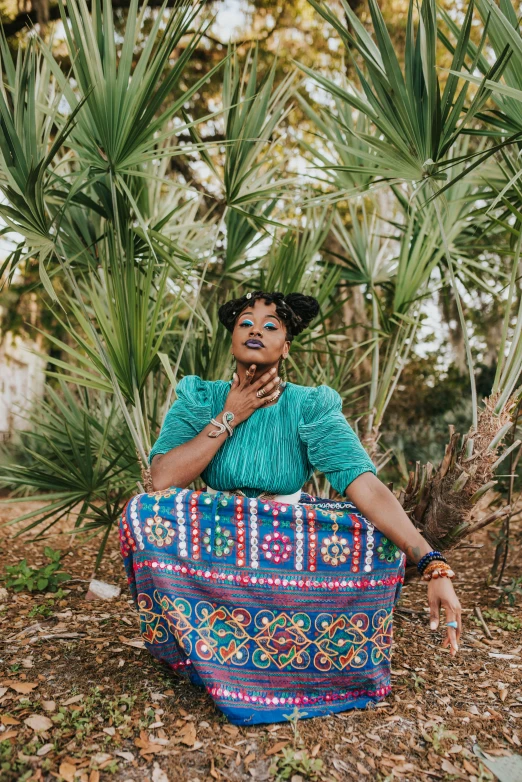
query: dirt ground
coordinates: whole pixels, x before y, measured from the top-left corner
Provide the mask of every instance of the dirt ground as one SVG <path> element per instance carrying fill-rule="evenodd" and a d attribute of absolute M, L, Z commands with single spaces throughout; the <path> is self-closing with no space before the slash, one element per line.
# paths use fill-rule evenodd
<path fill-rule="evenodd" d="M 492 759 L 522 753 L 522 597 L 515 607 L 493 605 L 501 592 L 485 584 L 494 548 L 486 532 L 477 533 L 472 542 L 483 547 L 456 551 L 451 559 L 457 570 L 456 586 L 464 608 L 465 626 L 459 655 L 454 660 L 440 645 L 442 634 L 429 631 L 424 586 L 416 581 L 405 587 L 395 618 L 395 643 L 392 670 L 393 691 L 379 707 L 290 723 L 242 728 L 228 724 L 208 695 L 160 666 L 141 646 L 137 617 L 128 594 L 115 530 L 111 537 L 98 577 L 122 588 L 121 597 L 108 601 L 85 600 L 99 542 L 64 533 L 32 544 L 27 537 L 14 538 L 14 527 L 0 528 L 1 571 L 25 557 L 31 566 L 45 565 L 44 545 L 63 551 L 62 568 L 73 577 L 58 595 L 15 593 L 0 582 L 0 779 L 4 782 L 15 780 L 58 780 L 86 782 L 138 780 L 146 782 L 233 780 L 377 780 L 495 780 L 472 750 L 477 743 Z M 27 511 L 27 502 L 14 506 L 0 506 L 0 521 Z M 510 578 L 520 571 L 521 553 L 513 548 L 506 576 Z M 492 639 L 473 616 L 476 605 L 484 611 Z"/>

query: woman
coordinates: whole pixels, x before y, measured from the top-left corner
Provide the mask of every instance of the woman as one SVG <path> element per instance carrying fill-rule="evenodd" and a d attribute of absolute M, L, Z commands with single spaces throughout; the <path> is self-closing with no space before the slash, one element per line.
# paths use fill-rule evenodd
<path fill-rule="evenodd" d="M 453 574 L 442 555 L 432 551 L 391 492 L 376 478 L 376 469 L 341 412 L 341 397 L 329 386 L 305 387 L 285 381 L 284 365 L 293 338 L 309 325 L 320 309 L 309 295 L 256 292 L 221 305 L 219 318 L 232 335 L 232 352 L 238 366 L 231 381 L 205 381 L 194 375 L 183 378 L 149 458 L 154 492 L 133 497 L 124 510 L 120 529 L 123 555 L 132 594 L 138 606 L 144 640 L 151 653 L 174 669 L 185 671 L 193 682 L 204 686 L 233 724 L 284 721 L 296 705 L 306 718 L 349 709 L 382 699 L 389 692 L 392 612 L 401 588 L 406 555 L 427 579 L 432 630 L 438 627 L 440 605 L 445 609 L 448 630 L 444 643 L 456 654 L 460 632 L 460 606 L 450 579 Z M 315 469 L 323 471 L 335 490 L 348 499 L 339 502 L 316 498 L 300 491 Z M 195 491 L 188 488 L 201 475 L 207 491 Z"/>

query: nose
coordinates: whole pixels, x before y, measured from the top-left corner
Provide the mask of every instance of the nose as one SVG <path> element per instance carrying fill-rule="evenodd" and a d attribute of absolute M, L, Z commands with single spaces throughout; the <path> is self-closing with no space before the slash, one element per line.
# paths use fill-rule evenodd
<path fill-rule="evenodd" d="M 252 326 L 249 333 L 250 333 L 251 336 L 259 336 L 261 335 L 261 331 L 258 326 L 253 325 Z"/>

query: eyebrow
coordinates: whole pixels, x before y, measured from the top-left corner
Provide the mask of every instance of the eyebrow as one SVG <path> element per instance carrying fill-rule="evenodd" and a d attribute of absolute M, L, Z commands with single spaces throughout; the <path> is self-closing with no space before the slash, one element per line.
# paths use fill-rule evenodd
<path fill-rule="evenodd" d="M 280 318 L 276 315 L 267 315 L 266 318 L 272 318 L 277 320 L 281 323 L 282 322 Z M 255 314 L 251 311 L 246 311 L 242 313 L 240 317 L 247 315 L 251 315 Z"/>

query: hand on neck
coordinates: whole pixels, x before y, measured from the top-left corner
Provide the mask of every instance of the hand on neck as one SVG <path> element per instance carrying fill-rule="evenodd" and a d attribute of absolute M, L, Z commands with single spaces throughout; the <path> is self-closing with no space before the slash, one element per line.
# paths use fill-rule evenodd
<path fill-rule="evenodd" d="M 254 376 L 252 379 L 252 383 L 257 381 L 260 377 L 274 367 L 278 370 L 279 366 L 279 361 L 271 364 L 257 364 Z M 236 371 L 239 377 L 240 383 L 244 382 L 246 376 L 246 372 L 251 368 L 252 364 L 244 364 L 241 362 L 237 362 L 237 367 Z"/>

